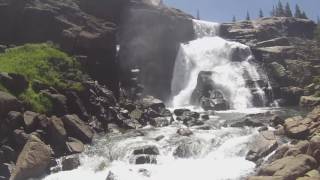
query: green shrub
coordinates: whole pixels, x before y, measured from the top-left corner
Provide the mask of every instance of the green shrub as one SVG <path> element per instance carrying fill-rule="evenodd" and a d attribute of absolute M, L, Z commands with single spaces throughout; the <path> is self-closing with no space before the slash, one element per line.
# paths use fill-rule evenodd
<path fill-rule="evenodd" d="M 74 59 L 58 49 L 54 45 L 46 43 L 40 44 L 27 44 L 13 48 L 7 49 L 5 53 L 0 54 L 0 72 L 17 73 L 25 76 L 29 82 L 29 88 L 20 94 L 14 94 L 31 106 L 34 111 L 41 112 L 48 112 L 52 106 L 50 100 L 42 95 L 36 92 L 31 88 L 34 81 L 40 82 L 46 85 L 51 86 L 59 90 L 68 89 L 80 90 L 83 89 L 82 85 L 80 81 L 84 76 L 80 69 L 80 66 Z M 7 90 L 1 84 L 0 86 L 0 90 Z"/>

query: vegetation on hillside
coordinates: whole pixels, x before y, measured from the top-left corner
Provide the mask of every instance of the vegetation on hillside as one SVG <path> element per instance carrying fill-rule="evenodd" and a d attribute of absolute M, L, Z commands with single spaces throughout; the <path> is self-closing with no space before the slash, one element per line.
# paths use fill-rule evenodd
<path fill-rule="evenodd" d="M 15 73 L 25 76 L 29 83 L 29 88 L 18 94 L 9 91 L 5 86 L 0 84 L 0 89 L 10 92 L 31 106 L 32 110 L 45 113 L 50 111 L 52 105 L 49 99 L 39 92 L 36 92 L 33 88 L 34 83 L 40 83 L 49 87 L 53 87 L 59 90 L 70 89 L 81 90 L 82 86 L 79 82 L 83 76 L 78 63 L 72 58 L 58 49 L 58 48 L 51 44 L 45 43 L 40 44 L 27 44 L 13 48 L 7 49 L 5 53 L 0 54 L 0 72 Z"/>

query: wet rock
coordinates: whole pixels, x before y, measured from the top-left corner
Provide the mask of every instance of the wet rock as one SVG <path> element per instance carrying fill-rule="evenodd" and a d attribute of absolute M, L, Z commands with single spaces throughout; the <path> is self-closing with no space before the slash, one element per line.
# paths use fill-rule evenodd
<path fill-rule="evenodd" d="M 189 129 L 185 128 L 182 128 L 178 129 L 177 133 L 182 136 L 190 136 L 194 133 Z"/>
<path fill-rule="evenodd" d="M 17 98 L 5 92 L 0 91 L 0 117 L 4 117 L 5 116 L 11 111 L 19 111 L 21 106 L 21 105 Z"/>
<path fill-rule="evenodd" d="M 139 147 L 139 148 L 134 150 L 133 153 L 135 155 L 145 154 L 150 155 L 159 155 L 159 151 L 157 147 L 156 146 L 148 145 L 147 146 Z"/>
<path fill-rule="evenodd" d="M 120 128 L 117 124 L 111 123 L 109 123 L 107 129 L 109 133 L 120 133 L 121 132 Z"/>
<path fill-rule="evenodd" d="M 112 172 L 110 171 L 106 179 L 107 180 L 119 180 L 117 176 Z"/>
<path fill-rule="evenodd" d="M 185 112 L 189 112 L 192 110 L 186 109 L 176 109 L 175 108 L 174 113 L 176 116 L 180 116 L 184 115 Z"/>
<path fill-rule="evenodd" d="M 18 94 L 22 92 L 29 87 L 29 83 L 25 77 L 25 76 L 19 74 L 13 73 L 0 73 L 0 83 L 3 85 L 11 92 Z"/>
<path fill-rule="evenodd" d="M 275 151 L 275 153 L 269 157 L 267 162 L 271 162 L 270 163 L 276 160 L 283 158 L 288 150 L 291 148 L 291 145 L 285 144 L 281 146 Z"/>
<path fill-rule="evenodd" d="M 313 107 L 317 107 L 315 106 L 320 105 L 320 97 L 308 96 L 302 96 L 300 100 L 300 106 L 305 107 L 311 108 Z"/>
<path fill-rule="evenodd" d="M 47 170 L 51 160 L 50 159 L 52 151 L 50 147 L 46 145 L 38 138 L 34 136 L 30 136 L 30 138 L 24 147 L 19 156 L 17 161 L 16 166 L 12 174 L 11 179 L 18 180 L 22 180 L 34 177 L 41 175 Z"/>
<path fill-rule="evenodd" d="M 275 161 L 270 164 L 263 167 L 262 167 L 258 173 L 259 175 L 274 176 L 278 176 L 283 177 L 284 180 L 288 180 L 295 179 L 302 176 L 307 172 L 313 169 L 317 166 L 317 163 L 315 159 L 310 156 L 302 154 L 300 154 L 296 156 L 288 156 L 281 159 Z"/>
<path fill-rule="evenodd" d="M 38 128 L 43 130 L 47 130 L 47 129 L 49 126 L 50 121 L 48 117 L 46 115 L 42 114 L 37 116 L 38 122 Z"/>
<path fill-rule="evenodd" d="M 25 111 L 23 115 L 24 127 L 27 132 L 32 132 L 37 129 L 36 128 L 38 124 L 37 117 L 40 114 L 33 112 L 29 111 Z"/>
<path fill-rule="evenodd" d="M 83 122 L 77 115 L 66 115 L 62 117 L 62 120 L 64 124 L 67 131 L 67 134 L 80 140 L 85 143 L 89 143 L 92 141 L 94 134 L 90 127 Z"/>
<path fill-rule="evenodd" d="M 140 154 L 142 155 L 137 155 L 133 158 L 135 158 L 135 164 L 157 164 L 157 161 L 155 157 L 153 156 L 148 155 L 144 155 Z"/>
<path fill-rule="evenodd" d="M 67 149 L 70 154 L 74 154 L 83 152 L 84 150 L 84 144 L 79 140 L 75 138 L 69 137 L 68 138 L 66 144 Z"/>
<path fill-rule="evenodd" d="M 197 119 L 201 118 L 200 117 L 200 114 L 196 112 L 187 111 L 182 114 L 187 117 L 191 117 Z"/>
<path fill-rule="evenodd" d="M 253 127 L 257 127 L 264 126 L 264 124 L 260 122 L 255 121 L 250 118 L 246 118 L 244 119 L 239 121 L 231 124 L 230 126 L 233 127 L 246 127 L 244 126 Z"/>
<path fill-rule="evenodd" d="M 255 137 L 254 141 L 249 145 L 249 151 L 247 155 L 246 154 L 246 159 L 252 161 L 256 162 L 257 161 L 261 158 L 265 157 L 266 156 L 277 148 L 278 144 L 273 132 L 271 131 L 264 131 L 259 133 L 259 135 Z"/>
<path fill-rule="evenodd" d="M 195 126 L 199 126 L 204 125 L 204 122 L 200 120 L 192 119 L 191 120 L 185 121 L 184 120 L 183 124 L 189 127 Z"/>
<path fill-rule="evenodd" d="M 140 122 L 134 119 L 125 119 L 123 120 L 122 121 L 122 126 L 127 129 L 137 129 L 142 127 L 143 126 L 139 123 Z"/>
<path fill-rule="evenodd" d="M 178 158 L 185 158 L 196 157 L 200 155 L 202 151 L 203 144 L 204 143 L 199 140 L 195 139 L 186 139 L 177 147 L 173 153 L 174 156 Z"/>
<path fill-rule="evenodd" d="M 160 141 L 166 137 L 163 135 L 161 135 L 157 137 L 156 136 L 155 141 Z"/>
<path fill-rule="evenodd" d="M 139 169 L 138 172 L 142 175 L 146 177 L 150 177 L 151 175 L 150 171 L 149 171 L 146 169 Z"/>
<path fill-rule="evenodd" d="M 309 131 L 308 127 L 304 124 L 301 123 L 302 119 L 302 117 L 298 116 L 300 117 L 295 117 L 289 118 L 285 120 L 284 127 L 286 134 L 290 137 L 298 139 L 306 139 L 309 135 Z"/>
<path fill-rule="evenodd" d="M 62 160 L 62 170 L 64 171 L 68 171 L 78 168 L 80 166 L 80 162 L 79 157 L 78 155 L 72 155 L 74 156 L 63 157 Z"/>
<path fill-rule="evenodd" d="M 291 86 L 289 87 L 284 87 L 280 88 L 281 97 L 285 100 L 284 106 L 285 105 L 287 106 L 298 105 L 301 97 L 304 93 L 304 91 L 303 89 L 298 87 Z"/>
<path fill-rule="evenodd" d="M 165 108 L 165 104 L 160 100 L 151 96 L 146 96 L 148 97 L 143 98 L 141 104 L 142 102 L 143 107 L 146 108 L 150 108 L 158 112 L 162 110 L 161 109 Z"/>
<path fill-rule="evenodd" d="M 201 115 L 201 119 L 205 120 L 209 120 L 210 118 L 211 117 L 207 114 L 203 114 L 205 115 Z"/>
<path fill-rule="evenodd" d="M 164 127 L 170 125 L 171 119 L 172 118 L 164 117 L 158 117 L 156 118 L 151 118 L 150 121 L 149 121 L 152 126 L 157 127 Z"/>
<path fill-rule="evenodd" d="M 268 127 L 266 126 L 262 126 L 264 127 L 261 127 L 257 130 L 260 132 L 267 131 L 268 129 Z"/>

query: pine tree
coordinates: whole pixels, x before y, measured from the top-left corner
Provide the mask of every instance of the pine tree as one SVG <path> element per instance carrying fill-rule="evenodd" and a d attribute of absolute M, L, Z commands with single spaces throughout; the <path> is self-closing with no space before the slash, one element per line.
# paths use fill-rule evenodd
<path fill-rule="evenodd" d="M 234 16 L 233 15 L 232 22 L 236 22 L 236 17 Z"/>
<path fill-rule="evenodd" d="M 200 20 L 200 12 L 198 8 L 197 13 L 197 19 Z"/>
<path fill-rule="evenodd" d="M 290 6 L 291 5 L 287 2 L 285 7 L 285 11 L 284 12 L 286 17 L 292 17 L 293 16 L 292 13 Z"/>
<path fill-rule="evenodd" d="M 272 11 L 270 13 L 271 17 L 274 17 L 276 15 L 275 12 L 275 6 L 273 6 Z"/>
<path fill-rule="evenodd" d="M 299 18 L 303 17 L 302 16 L 302 13 L 298 4 L 297 3 L 295 9 L 295 13 L 294 17 Z"/>
<path fill-rule="evenodd" d="M 281 17 L 283 17 L 285 15 L 283 6 L 280 0 L 279 0 L 278 5 L 276 9 L 276 16 Z"/>
<path fill-rule="evenodd" d="M 305 12 L 303 11 L 301 15 L 301 18 L 304 19 L 308 19 L 308 18 Z"/>
<path fill-rule="evenodd" d="M 248 21 L 251 19 L 250 16 L 249 12 L 247 10 L 246 19 Z"/>
<path fill-rule="evenodd" d="M 264 16 L 262 9 L 260 7 L 259 13 L 259 17 L 261 18 L 265 17 Z"/>

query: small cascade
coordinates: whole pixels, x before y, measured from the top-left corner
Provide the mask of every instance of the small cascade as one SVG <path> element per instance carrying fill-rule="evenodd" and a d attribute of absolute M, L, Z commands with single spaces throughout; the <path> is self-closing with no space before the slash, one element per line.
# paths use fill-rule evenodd
<path fill-rule="evenodd" d="M 223 93 L 229 104 L 232 109 L 242 109 L 252 107 L 256 104 L 265 105 L 267 101 L 265 97 L 264 86 L 258 83 L 262 78 L 258 72 L 256 66 L 253 62 L 253 57 L 249 47 L 241 43 L 228 41 L 217 36 L 219 31 L 219 24 L 195 20 L 194 23 L 194 28 L 198 39 L 191 41 L 186 44 L 181 44 L 179 52 L 176 59 L 171 88 L 173 99 L 172 103 L 173 107 L 182 107 L 190 104 L 191 97 L 197 85 L 197 78 L 200 72 L 212 72 L 211 80 L 215 89 Z M 260 103 L 253 103 L 253 101 L 260 101 Z"/>
<path fill-rule="evenodd" d="M 219 23 L 203 21 L 201 20 L 193 20 L 193 24 L 196 37 L 199 38 L 213 36 L 218 36 L 219 34 L 220 25 Z"/>

